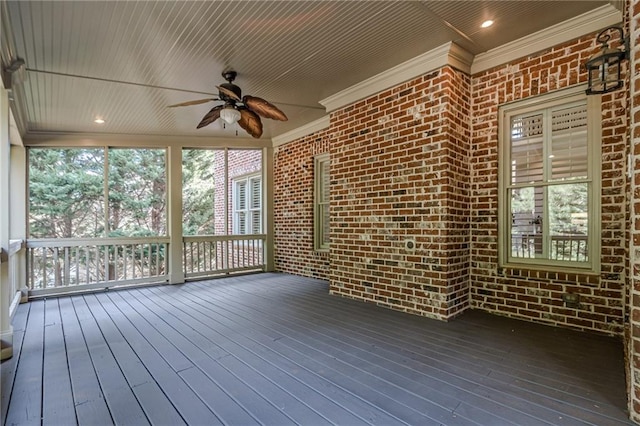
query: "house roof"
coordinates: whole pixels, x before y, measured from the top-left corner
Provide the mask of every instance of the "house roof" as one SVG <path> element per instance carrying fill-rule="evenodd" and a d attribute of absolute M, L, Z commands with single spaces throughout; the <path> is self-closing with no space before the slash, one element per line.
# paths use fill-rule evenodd
<path fill-rule="evenodd" d="M 220 120 L 200 130 L 195 127 L 216 102 L 172 109 L 167 105 L 218 95 L 216 86 L 224 82 L 221 71 L 231 68 L 239 73 L 235 82 L 245 93 L 267 99 L 283 110 L 290 119 L 286 122 L 264 119 L 264 139 L 285 134 L 327 115 L 323 102 L 402 64 L 451 42 L 469 54 L 470 59 L 487 58 L 496 48 L 580 16 L 602 10 L 618 12 L 607 1 L 422 1 L 161 1 L 2 1 L 2 36 L 1 55 L 5 87 L 11 87 L 12 109 L 22 133 L 27 138 L 42 134 L 110 134 L 188 136 L 211 138 L 248 138 L 247 134 L 233 125 L 223 129 Z M 490 18 L 495 24 L 485 30 L 479 25 Z M 105 119 L 105 124 L 95 124 L 95 118 Z"/>

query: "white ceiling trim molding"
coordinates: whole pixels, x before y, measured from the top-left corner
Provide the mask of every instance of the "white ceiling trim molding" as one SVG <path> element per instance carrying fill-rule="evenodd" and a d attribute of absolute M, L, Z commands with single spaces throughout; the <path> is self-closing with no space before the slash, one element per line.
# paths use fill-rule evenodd
<path fill-rule="evenodd" d="M 471 75 L 475 74 L 551 47 L 612 25 L 619 24 L 622 20 L 622 12 L 609 3 L 593 10 L 514 41 L 480 54 L 476 55 L 471 66 Z"/>
<path fill-rule="evenodd" d="M 318 119 L 292 130 L 272 138 L 272 146 L 275 147 L 288 143 L 329 127 L 330 121 L 330 116 L 326 115 Z"/>
<path fill-rule="evenodd" d="M 43 146 L 50 147 L 101 147 L 105 146 L 138 148 L 153 147 L 163 148 L 167 146 L 189 148 L 262 148 L 271 146 L 271 141 L 267 139 L 231 138 L 225 138 L 206 136 L 178 136 L 156 135 L 145 135 L 84 133 L 80 134 L 48 133 L 28 133 L 23 140 L 25 146 L 39 147 Z"/>
<path fill-rule="evenodd" d="M 373 95 L 394 86 L 448 65 L 467 73 L 468 73 L 474 56 L 451 41 L 441 46 L 398 65 L 324 99 L 319 101 L 326 109 L 328 113 Z"/>

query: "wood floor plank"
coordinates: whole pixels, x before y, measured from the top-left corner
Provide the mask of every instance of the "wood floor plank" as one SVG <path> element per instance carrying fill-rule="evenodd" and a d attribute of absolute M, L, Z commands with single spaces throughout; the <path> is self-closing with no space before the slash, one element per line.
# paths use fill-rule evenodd
<path fill-rule="evenodd" d="M 353 345 L 346 347 L 341 338 L 345 339 L 345 335 L 340 335 L 330 343 L 321 337 L 317 337 L 303 348 L 294 343 L 301 352 L 321 348 L 330 353 L 324 354 L 331 359 L 337 359 L 346 364 L 341 368 L 342 374 L 349 374 L 353 377 L 355 372 L 360 371 L 382 381 L 383 385 L 377 386 L 393 396 L 411 391 L 415 398 L 428 394 L 429 402 L 421 401 L 414 401 L 414 406 L 424 406 L 432 402 L 437 402 L 443 407 L 452 411 L 467 399 L 476 395 L 466 391 L 471 383 L 464 383 L 457 389 L 452 387 L 447 381 L 456 378 L 450 375 L 436 382 L 429 382 L 430 377 L 419 371 L 426 369 L 428 365 L 418 365 L 418 368 L 412 370 L 406 367 L 406 360 L 394 360 L 389 357 L 383 358 L 372 352 L 379 352 L 379 347 L 365 345 L 362 349 Z M 485 409 L 473 409 L 472 405 L 465 410 L 475 422 L 480 419 L 486 424 L 517 419 L 521 421 L 529 416 L 521 412 L 515 412 L 507 407 L 495 404 L 490 400 L 480 400 Z M 300 332 L 294 330 L 298 325 L 286 317 L 282 322 L 274 323 L 273 328 L 285 330 L 288 337 L 297 336 L 301 342 L 310 335 L 317 334 L 312 324 L 304 325 L 302 320 L 298 316 L 297 323 L 302 324 L 299 328 Z M 214 309 L 224 310 L 227 305 L 235 303 L 230 300 L 219 301 L 198 292 L 200 298 Z M 264 319 L 270 319 L 268 314 L 261 312 L 260 317 Z M 240 307 L 232 307 L 234 312 L 243 311 Z M 401 400 L 410 400 L 411 396 L 405 395 Z M 287 338 L 283 338 L 277 341 L 284 344 Z M 251 311 L 246 309 L 245 314 L 251 316 Z M 332 364 L 335 368 L 341 363 L 337 362 Z M 318 359 L 317 355 L 309 358 Z M 334 350 L 343 347 L 341 351 Z M 254 306 L 250 309 L 258 309 Z M 237 317 L 234 321 L 240 321 Z M 322 327 L 318 325 L 315 329 Z"/>
<path fill-rule="evenodd" d="M 530 353 L 540 350 L 539 345 L 522 344 L 519 340 L 527 343 L 532 341 L 531 337 L 518 338 L 524 333 L 495 333 L 491 334 L 491 345 L 486 344 L 487 333 L 477 327 L 473 321 L 465 321 L 464 315 L 460 320 L 465 322 L 465 327 L 456 327 L 459 321 L 448 323 L 435 322 L 428 327 L 419 326 L 423 318 L 412 316 L 403 319 L 404 314 L 386 309 L 381 309 L 369 304 L 358 306 L 359 302 L 348 299 L 339 298 L 325 308 L 339 316 L 342 309 L 352 307 L 361 308 L 348 325 L 352 323 L 362 324 L 365 329 L 371 324 L 376 324 L 376 329 L 382 331 L 389 330 L 387 335 L 409 341 L 413 340 L 418 346 L 426 344 L 439 345 L 439 349 L 450 348 L 456 361 L 460 354 L 487 359 L 493 358 L 501 368 L 510 367 L 543 378 L 549 378 L 557 381 L 551 385 L 555 387 L 574 382 L 578 385 L 593 374 L 592 383 L 601 387 L 611 380 L 618 383 L 623 374 L 622 365 L 612 378 L 612 370 L 604 371 L 600 368 L 592 368 L 580 375 L 580 380 L 573 374 L 563 374 L 557 370 L 549 371 L 546 367 L 551 359 L 556 366 L 559 360 L 563 358 L 570 370 L 575 364 L 577 357 L 568 358 L 563 351 L 572 349 L 575 345 L 544 345 L 544 352 Z M 296 292 L 294 287 L 278 287 L 279 299 L 285 307 L 299 303 L 301 299 L 310 298 L 321 301 L 327 296 L 317 292 Z M 551 334 L 566 334 L 567 330 L 541 326 L 520 321 L 509 320 L 512 326 L 529 328 L 532 324 L 536 330 L 548 328 Z M 529 352 L 523 357 L 516 352 L 524 350 L 519 348 L 528 348 Z M 584 356 L 585 346 L 581 346 L 580 357 Z M 267 301 L 272 295 L 265 291 L 264 296 Z M 571 337 L 579 336 L 583 333 L 571 332 Z M 622 348 L 614 344 L 619 355 Z M 320 312 L 320 317 L 326 317 L 326 312 Z M 491 315 L 482 315 L 477 318 L 491 317 Z M 501 341 L 507 341 L 502 349 Z M 526 369 L 521 369 L 523 364 L 527 365 Z M 223 288 L 233 289 L 232 285 Z M 317 304 L 325 307 L 322 302 Z M 313 303 L 310 308 L 315 308 Z"/>
<path fill-rule="evenodd" d="M 573 371 L 576 359 L 572 359 L 571 366 L 571 375 L 562 376 L 557 370 L 551 371 L 545 370 L 541 373 L 536 375 L 531 372 L 536 369 L 535 364 L 540 364 L 547 361 L 541 360 L 539 356 L 535 358 L 514 356 L 513 353 L 507 352 L 497 357 L 493 353 L 480 351 L 475 351 L 472 346 L 466 347 L 456 343 L 447 335 L 443 338 L 436 335 L 427 334 L 421 340 L 420 335 L 430 331 L 422 327 L 419 332 L 419 334 L 410 329 L 411 321 L 405 324 L 405 329 L 399 328 L 398 329 L 388 328 L 390 321 L 386 317 L 389 313 L 392 319 L 396 316 L 404 316 L 402 314 L 384 309 L 376 309 L 374 314 L 378 315 L 378 311 L 384 311 L 379 314 L 380 317 L 385 317 L 382 321 L 378 321 L 379 325 L 374 332 L 380 332 L 384 339 L 398 340 L 398 338 L 402 338 L 400 345 L 403 341 L 412 342 L 408 339 L 413 339 L 416 347 L 420 347 L 426 344 L 437 347 L 442 356 L 453 356 L 457 363 L 465 358 L 460 357 L 468 353 L 472 356 L 469 365 L 479 358 L 487 361 L 487 366 L 492 367 L 498 366 L 502 370 L 510 368 L 510 366 L 520 374 L 526 374 L 534 380 L 549 380 L 549 386 L 556 388 L 567 386 L 567 381 L 574 381 L 580 384 L 584 383 L 584 375 L 576 376 Z M 603 371 L 602 376 L 607 377 L 616 376 L 616 384 L 624 377 L 621 359 L 619 356 L 622 351 L 618 344 L 611 339 L 607 339 L 609 344 L 613 343 L 619 359 L 619 368 Z M 317 316 L 319 319 L 326 318 L 330 321 L 334 319 L 334 315 L 327 315 L 327 313 L 339 315 L 340 311 L 334 309 L 337 303 L 329 305 L 322 311 L 318 310 Z M 306 293 L 304 294 L 298 294 L 294 301 L 290 301 L 280 295 L 281 299 L 287 306 L 291 303 L 296 303 L 310 294 Z M 446 333 L 450 330 L 452 335 L 456 333 L 456 325 L 461 323 L 464 318 L 452 323 L 444 324 L 447 328 Z M 343 327 L 350 327 L 354 330 L 359 328 L 365 332 L 370 332 L 365 327 L 354 323 L 342 322 Z M 366 324 L 368 318 L 375 323 L 376 317 L 367 317 L 367 313 L 365 309 L 363 312 L 357 312 L 362 319 L 359 323 Z M 603 383 L 602 377 L 598 377 L 598 380 L 594 380 L 593 384 L 602 387 Z M 491 349 L 498 344 L 492 339 L 491 346 L 484 344 L 484 347 Z M 473 327 L 473 324 L 464 324 L 464 327 L 457 327 L 458 329 Z M 471 339 L 476 335 L 483 335 L 480 333 L 467 333 Z M 556 361 L 558 357 L 555 352 L 552 355 L 552 360 Z M 314 309 L 315 304 L 311 304 L 308 308 L 310 311 Z M 608 353 L 608 357 L 615 357 L 616 353 Z M 594 386 L 582 388 L 587 391 L 592 389 Z M 570 350 L 574 345 L 563 345 Z M 517 321 L 511 320 L 511 323 L 520 323 L 523 321 Z M 433 328 L 437 328 L 437 325 L 430 325 L 429 329 Z M 490 373 L 491 369 L 487 369 L 486 374 Z M 541 328 L 549 328 L 534 324 Z M 522 369 L 522 365 L 526 365 L 526 368 Z M 604 369 L 592 368 L 600 371 Z M 570 335 L 575 336 L 575 331 Z M 550 333 L 556 329 L 550 329 Z M 588 376 L 591 372 L 585 372 Z M 583 351 L 588 348 L 582 347 Z M 421 320 L 419 317 L 414 320 Z M 560 376 L 560 378 L 555 378 L 555 376 Z M 523 346 L 532 346 L 530 345 L 520 345 Z M 473 368 L 471 365 L 467 368 Z M 612 375 L 612 372 L 618 373 Z M 455 347 L 455 351 L 451 349 Z"/>
<path fill-rule="evenodd" d="M 8 407 L 12 390 L 14 385 L 15 375 L 23 344 L 24 337 L 30 306 L 30 304 L 21 304 L 18 307 L 12 323 L 14 335 L 13 338 L 13 357 L 2 361 L 0 365 L 0 399 L 1 403 L 0 414 L 0 419 L 5 420 L 7 417 Z M 4 420 L 0 423 L 4 424 Z"/>
<path fill-rule="evenodd" d="M 592 347 L 578 333 L 571 330 L 559 330 L 549 327 L 526 323 L 526 326 L 534 325 L 537 329 L 557 334 L 566 334 L 571 339 L 568 344 L 572 346 L 575 336 L 583 353 L 569 362 L 560 359 L 554 355 L 563 345 L 552 343 L 544 345 L 535 344 L 531 337 L 524 343 L 516 343 L 517 347 L 530 348 L 529 358 L 518 355 L 504 355 L 497 358 L 488 352 L 474 352 L 472 347 L 468 352 L 461 349 L 450 353 L 457 364 L 467 358 L 472 363 L 479 358 L 484 360 L 483 365 L 490 367 L 492 372 L 499 371 L 518 378 L 520 384 L 525 387 L 532 383 L 541 385 L 562 392 L 566 395 L 579 394 L 589 400 L 594 408 L 608 406 L 612 392 L 619 396 L 618 401 L 624 401 L 625 397 L 624 387 L 619 386 L 624 380 L 622 350 L 618 342 L 610 338 L 590 335 L 599 344 Z M 481 336 L 493 346 L 500 336 L 511 336 L 522 321 L 499 319 L 503 322 L 508 321 L 510 329 L 500 328 L 500 333 L 474 330 L 473 324 L 465 316 L 458 321 L 445 325 L 454 333 L 454 327 L 467 331 L 472 336 Z M 600 352 L 603 347 L 610 361 L 606 362 L 607 368 L 602 368 L 603 360 L 597 358 L 586 364 L 581 360 L 586 354 Z M 469 317 L 480 320 L 491 315 L 476 315 L 469 313 Z M 400 333 L 399 329 L 390 331 L 385 340 Z M 535 367 L 544 361 L 548 367 L 553 365 L 553 369 Z M 592 373 L 595 369 L 600 373 L 595 379 Z M 419 347 L 425 343 L 416 341 L 414 346 Z M 624 404 L 614 410 L 624 409 Z M 550 345 L 549 353 L 545 352 Z M 430 346 L 433 340 L 429 339 Z"/>
<path fill-rule="evenodd" d="M 173 306 L 178 308 L 171 311 L 174 315 L 188 326 L 197 329 L 204 329 L 210 339 L 214 340 L 219 344 L 226 345 L 230 340 L 234 340 L 246 348 L 256 356 L 265 360 L 275 366 L 281 371 L 287 372 L 293 379 L 303 383 L 305 387 L 310 387 L 314 392 L 323 396 L 319 399 L 316 395 L 305 401 L 310 405 L 315 406 L 326 404 L 326 400 L 332 401 L 335 405 L 332 410 L 325 412 L 325 416 L 331 419 L 337 416 L 336 424 L 358 424 L 357 418 L 371 424 L 400 424 L 399 419 L 392 417 L 353 394 L 307 370 L 278 353 L 270 349 L 268 345 L 262 345 L 258 342 L 245 337 L 237 330 L 226 328 L 222 328 L 211 319 L 192 309 L 190 305 L 173 297 L 172 292 L 179 289 L 169 289 L 163 288 L 164 297 L 153 299 L 154 302 L 165 306 L 169 311 Z M 295 388 L 296 394 L 305 395 L 305 390 L 299 391 Z M 147 293 L 159 289 L 146 289 L 140 291 Z M 208 329 L 202 324 L 212 324 L 216 324 Z M 233 339 L 223 339 L 224 335 L 231 336 Z M 166 301 L 171 299 L 171 303 Z"/>
<path fill-rule="evenodd" d="M 102 390 L 114 423 L 121 425 L 139 425 L 150 424 L 131 387 L 143 383 L 130 384 L 125 377 L 116 360 L 117 354 L 112 352 L 94 318 L 83 297 L 72 297 L 72 303 L 75 311 L 93 364 Z"/>
<path fill-rule="evenodd" d="M 221 421 L 221 424 L 239 424 L 237 425 L 259 423 L 259 420 L 251 416 L 245 408 L 241 406 L 214 382 L 199 369 L 192 367 L 179 373 L 181 377 L 185 380 L 198 396 L 204 400 Z"/>
<path fill-rule="evenodd" d="M 591 415 L 591 411 L 597 411 L 596 418 L 600 418 L 599 415 L 607 415 L 606 409 L 604 410 L 596 404 L 589 405 L 588 401 L 579 400 L 572 395 L 567 393 L 560 393 L 556 392 L 551 388 L 546 394 L 555 393 L 556 402 L 551 401 L 551 405 L 558 403 L 563 405 L 562 409 L 569 410 L 572 405 L 580 408 L 580 418 L 589 419 Z M 335 331 L 332 327 L 327 326 L 323 328 L 323 332 L 337 339 L 338 344 L 342 344 L 338 340 L 353 336 L 346 331 L 344 327 L 349 327 L 349 322 L 341 321 L 339 325 L 341 327 L 339 331 Z M 253 297 L 249 294 L 243 294 L 240 298 L 237 294 L 233 293 L 235 297 L 231 297 L 221 302 L 225 305 L 234 304 L 236 300 L 241 300 L 245 302 Z M 418 367 L 415 371 L 419 371 L 425 368 L 431 368 L 430 364 L 439 363 L 439 357 L 443 355 L 441 351 L 434 355 L 424 364 L 424 368 Z M 499 376 L 511 386 L 514 382 L 514 378 L 503 374 L 499 370 L 492 373 L 492 379 L 496 379 Z M 288 318 L 284 318 L 278 327 L 288 327 L 289 324 L 298 324 L 302 321 L 305 321 L 306 316 L 301 319 L 299 315 L 295 317 L 298 321 L 295 323 Z M 524 390 L 532 391 L 533 397 L 541 391 L 541 386 L 522 386 L 519 380 L 519 386 Z M 446 388 L 446 384 L 456 380 L 450 377 L 444 379 L 439 389 Z M 334 318 L 323 313 L 325 317 L 325 325 L 335 320 Z M 387 337 L 383 340 L 379 340 L 376 344 L 378 348 L 385 345 L 385 341 L 391 338 Z M 393 346 L 386 352 L 392 356 L 395 356 L 396 346 Z M 300 326 L 304 333 L 314 323 L 310 322 L 309 324 Z M 346 349 L 344 353 L 349 356 L 350 352 L 357 350 L 354 346 Z M 244 310 L 250 313 L 254 312 L 256 308 L 254 305 Z M 278 309 L 279 315 L 287 315 L 287 309 Z M 470 366 L 465 366 L 464 373 L 465 374 L 473 370 Z M 360 356 L 364 357 L 368 356 L 367 352 L 362 352 Z M 460 356 L 456 356 L 456 364 L 460 363 Z M 588 406 L 592 406 L 595 410 L 584 410 Z M 307 311 L 313 309 L 312 305 L 304 308 Z M 619 413 L 619 410 L 611 409 L 611 413 L 615 412 Z M 491 405 L 484 401 L 483 406 Z M 495 412 L 495 409 L 501 407 L 495 407 L 491 410 Z M 233 310 L 241 309 L 240 305 L 238 307 Z M 528 392 L 524 391 L 524 395 L 526 396 Z M 233 291 L 233 289 L 228 289 L 228 291 Z M 263 315 L 268 312 L 262 312 Z M 486 365 L 486 362 L 481 363 Z M 433 398 L 433 393 L 430 397 Z M 405 383 L 403 386 L 407 386 Z M 463 387 L 466 387 L 463 383 Z"/>
<path fill-rule="evenodd" d="M 565 415 L 559 420 L 555 418 L 557 417 L 552 411 L 545 416 L 546 420 L 555 423 L 562 422 L 566 423 L 571 421 L 571 417 L 567 413 L 571 411 L 571 405 L 566 403 L 566 401 L 562 401 L 560 405 L 562 409 L 566 411 Z M 608 416 L 600 416 L 588 411 L 584 413 L 584 405 L 578 409 L 581 410 L 581 414 L 575 414 L 586 420 L 590 419 L 593 421 L 606 420 Z M 521 404 L 523 408 L 528 408 L 528 401 L 533 398 L 535 401 L 536 393 L 528 394 L 524 392 L 524 399 Z M 241 298 L 237 297 L 230 298 L 224 301 L 225 304 L 234 303 L 234 300 L 241 300 L 246 301 L 248 296 L 246 295 Z M 558 401 L 550 400 L 546 400 L 545 402 L 549 407 L 556 405 Z M 540 415 L 540 410 L 535 410 L 536 415 Z M 493 390 L 501 388 L 499 383 L 497 387 Z M 255 305 L 250 308 L 255 310 Z M 495 397 L 493 393 L 491 397 Z M 286 321 L 283 325 L 288 323 Z"/>
<path fill-rule="evenodd" d="M 177 331 L 166 322 L 168 313 L 164 313 L 160 316 L 136 300 L 137 292 L 130 292 L 126 302 L 123 298 L 119 299 L 122 311 L 126 314 L 130 311 L 122 306 L 124 304 L 128 305 L 138 313 L 143 313 L 146 320 L 163 332 L 166 337 L 186 354 L 188 354 L 194 365 L 188 368 L 180 370 L 178 373 L 185 382 L 201 399 L 222 423 L 231 423 L 246 424 L 255 422 L 258 420 L 252 417 L 228 395 L 211 379 L 194 366 L 213 360 L 223 355 L 219 353 L 214 353 L 212 358 L 207 355 L 211 352 L 211 346 L 203 350 L 192 343 L 187 337 L 194 330 L 188 329 Z M 117 300 L 118 294 L 111 295 L 112 300 Z"/>
<path fill-rule="evenodd" d="M 298 364 L 327 378 L 352 392 L 356 391 L 364 386 L 367 390 L 371 404 L 377 407 L 383 407 L 396 418 L 401 419 L 410 424 L 435 424 L 445 418 L 451 424 L 471 424 L 460 417 L 452 418 L 452 413 L 425 400 L 423 410 L 417 411 L 411 407 L 379 391 L 376 385 L 384 386 L 384 383 L 366 383 L 366 381 L 359 381 L 353 378 L 353 372 L 346 375 L 334 369 L 329 363 L 325 364 L 317 363 L 311 358 L 309 353 L 295 351 L 288 348 L 278 348 L 280 353 L 294 358 Z M 206 306 L 199 306 L 197 298 L 191 298 L 191 308 L 205 314 L 215 315 L 215 312 L 207 312 Z M 286 336 L 276 333 L 266 336 L 268 342 L 278 341 Z M 422 411 L 431 409 L 431 416 L 425 415 Z M 266 338 L 254 333 L 254 338 L 262 339 Z M 257 324 L 248 324 L 247 328 L 254 328 Z M 433 417 L 441 417 L 439 420 Z"/>
<path fill-rule="evenodd" d="M 67 354 L 70 378 L 72 385 L 73 396 L 78 424 L 97 424 L 113 422 L 102 391 L 95 368 L 93 364 L 72 303 L 71 298 L 60 298 L 59 303 Z"/>
<path fill-rule="evenodd" d="M 19 307 L 14 323 L 19 359 L 2 363 L 2 393 L 9 389 L 10 400 L 2 399 L 10 423 L 29 424 L 52 423 L 54 410 L 64 413 L 59 422 L 75 424 L 70 406 L 71 395 L 78 424 L 196 424 L 413 425 L 631 425 L 627 417 L 623 353 L 620 342 L 605 336 L 582 333 L 471 311 L 448 323 L 427 319 L 328 294 L 327 282 L 274 272 L 175 285 L 148 287 L 38 301 Z"/>
<path fill-rule="evenodd" d="M 221 356 L 214 358 L 207 357 L 207 353 L 181 334 L 172 329 L 167 331 L 169 325 L 165 322 L 159 321 L 160 317 L 149 311 L 138 302 L 130 299 L 121 301 L 146 312 L 146 317 L 158 317 L 154 324 L 158 330 L 173 335 L 172 340 L 190 359 L 194 359 L 199 368 L 210 377 L 220 378 L 219 374 L 211 370 L 211 360 L 238 376 L 238 379 L 250 386 L 264 398 L 269 400 L 292 418 L 299 422 L 308 422 L 314 424 L 322 424 L 327 421 L 318 413 L 303 404 L 283 388 L 266 378 L 261 371 L 249 363 L 241 362 L 239 354 L 244 350 L 239 345 L 233 355 Z"/>
<path fill-rule="evenodd" d="M 31 302 L 20 359 L 18 363 L 14 385 L 11 394 L 11 401 L 9 405 L 5 424 L 36 425 L 41 425 L 42 403 L 42 381 L 44 342 L 44 301 Z"/>
<path fill-rule="evenodd" d="M 150 324 L 146 318 L 140 315 L 134 309 L 129 309 L 128 305 L 120 292 L 113 292 L 110 294 L 105 293 L 97 296 L 98 300 L 100 300 L 104 308 L 109 312 L 113 319 L 116 317 L 120 318 L 123 314 L 137 333 L 148 341 L 169 365 L 173 370 L 177 372 L 194 366 L 193 362 L 179 350 L 175 343 L 159 332 Z M 125 323 L 121 323 L 125 330 L 130 330 L 130 327 Z M 109 309 L 113 307 L 117 309 Z M 137 334 L 133 332 L 134 336 Z"/>
<path fill-rule="evenodd" d="M 180 377 L 137 330 L 111 302 L 105 293 L 98 295 L 85 296 L 88 305 L 126 377 L 131 377 L 134 382 L 133 389 L 140 401 L 141 405 L 150 421 L 154 424 L 161 421 L 168 424 L 217 424 L 217 418 L 184 382 Z"/>
<path fill-rule="evenodd" d="M 321 424 L 327 421 L 315 412 L 308 409 L 299 401 L 295 401 L 295 397 L 276 390 L 274 386 L 275 381 L 264 381 L 259 379 L 258 369 L 254 369 L 252 381 L 243 380 L 243 383 L 249 386 L 253 385 L 252 391 L 260 395 L 262 399 L 269 401 L 272 406 L 281 407 L 276 410 L 286 413 L 288 417 L 297 422 L 309 421 L 313 424 Z M 173 311 L 177 318 L 181 318 L 190 326 L 199 330 L 202 338 L 196 339 L 205 349 L 212 344 L 219 348 L 217 353 L 228 353 L 217 358 L 217 362 L 230 371 L 229 365 L 235 363 L 231 358 L 239 355 L 238 359 L 246 359 L 248 355 L 245 348 L 229 339 L 224 334 L 218 333 L 212 334 L 208 332 L 207 327 L 202 327 L 202 323 L 198 323 L 196 319 L 188 316 L 187 311 L 193 316 L 193 312 L 188 305 L 182 305 L 184 310 L 182 313 Z M 218 384 L 238 402 L 237 403 L 247 408 L 254 417 L 261 418 L 265 416 L 258 411 L 261 407 L 256 404 L 257 400 L 251 393 L 247 394 L 241 393 L 242 388 L 236 389 L 232 382 Z M 343 420 L 348 419 L 352 424 L 356 424 L 356 418 L 342 414 L 338 419 Z M 219 373 L 205 369 L 207 373 L 213 377 L 220 377 Z M 159 305 L 169 309 L 167 302 L 156 301 Z M 260 373 L 267 373 L 272 370 L 261 369 Z M 260 381 L 264 387 L 258 387 L 256 380 Z M 249 366 L 247 362 L 243 362 L 245 369 Z M 282 401 L 287 409 L 283 409 Z M 300 393 L 296 390 L 296 395 Z M 261 408 L 265 410 L 266 406 Z"/>
<path fill-rule="evenodd" d="M 72 390 L 63 329 L 59 306 L 57 298 L 45 299 L 44 355 L 43 366 L 43 394 L 42 425 L 68 425 L 77 423 L 76 415 Z"/>
<path fill-rule="evenodd" d="M 166 323 L 155 323 L 166 335 L 170 335 L 178 342 L 180 347 L 187 348 L 192 344 L 203 351 L 207 350 L 209 359 L 222 360 L 225 364 L 234 363 L 236 359 L 244 364 L 231 369 L 244 376 L 245 382 L 256 380 L 256 376 L 261 376 L 265 378 L 299 400 L 300 404 L 293 402 L 278 401 L 280 407 L 302 423 L 319 424 L 323 423 L 322 419 L 317 418 L 318 414 L 329 422 L 354 425 L 360 424 L 361 420 L 342 409 L 330 399 L 324 397 L 311 388 L 308 384 L 300 381 L 289 375 L 285 369 L 281 369 L 266 358 L 261 357 L 238 341 L 225 338 L 227 342 L 226 346 L 233 351 L 233 357 L 227 356 L 228 352 L 220 347 L 222 337 L 202 330 L 196 336 L 190 335 L 190 342 L 184 343 L 185 336 L 189 334 L 189 329 L 186 325 L 169 321 L 175 311 L 171 305 L 170 311 L 161 311 L 154 315 L 158 318 L 162 318 Z M 307 405 L 317 413 L 315 418 L 303 408 L 304 401 L 308 401 Z M 201 356 L 197 353 L 189 353 L 191 359 L 199 360 Z M 141 302 L 136 300 L 136 305 L 139 309 L 148 310 Z M 126 301 L 132 303 L 131 298 Z M 228 417 L 223 415 L 223 420 Z M 273 387 L 270 394 L 273 395 Z M 145 313 L 146 318 L 150 316 Z"/>

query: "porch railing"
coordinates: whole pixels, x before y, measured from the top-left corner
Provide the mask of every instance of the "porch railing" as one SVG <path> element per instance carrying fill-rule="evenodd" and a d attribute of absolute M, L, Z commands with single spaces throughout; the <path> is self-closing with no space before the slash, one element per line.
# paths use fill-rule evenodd
<path fill-rule="evenodd" d="M 48 239 L 28 240 L 26 244 L 26 254 L 27 286 L 31 296 L 114 287 L 134 284 L 157 283 L 167 282 L 169 278 L 168 263 L 169 237 L 145 237 L 141 238 L 76 239 Z M 266 234 L 255 235 L 191 236 L 183 238 L 183 265 L 185 278 L 200 278 L 246 271 L 260 271 L 265 269 L 264 253 Z"/>
<path fill-rule="evenodd" d="M 264 251 L 266 235 L 262 234 L 255 235 L 224 235 L 188 236 L 183 238 L 183 265 L 186 278 L 196 278 L 213 276 L 235 272 L 250 271 L 260 271 L 265 269 Z"/>
<path fill-rule="evenodd" d="M 2 263 L 7 263 L 8 269 L 8 277 L 9 293 L 12 297 L 9 312 L 10 317 L 13 317 L 14 313 L 24 296 L 26 299 L 26 294 L 23 295 L 24 277 L 24 263 L 25 246 L 23 240 L 10 240 L 8 250 L 7 252 L 2 251 L 0 255 Z"/>
<path fill-rule="evenodd" d="M 554 260 L 581 261 L 583 262 L 588 260 L 588 240 L 586 235 L 569 234 L 571 235 L 552 235 L 550 241 L 550 258 Z M 532 258 L 536 257 L 536 253 L 542 253 L 542 243 L 543 239 L 541 234 L 512 234 L 512 256 L 522 258 Z"/>
<path fill-rule="evenodd" d="M 30 293 L 35 295 L 68 291 L 86 290 L 94 288 L 105 288 L 130 284 L 166 282 L 168 280 L 167 261 L 169 237 L 145 237 L 139 238 L 80 239 L 44 239 L 27 241 L 27 280 Z"/>

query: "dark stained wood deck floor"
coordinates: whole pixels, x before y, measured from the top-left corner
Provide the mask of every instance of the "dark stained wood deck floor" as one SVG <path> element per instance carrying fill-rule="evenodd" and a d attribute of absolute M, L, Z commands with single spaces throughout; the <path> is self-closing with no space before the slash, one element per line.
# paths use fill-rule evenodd
<path fill-rule="evenodd" d="M 2 364 L 2 414 L 6 424 L 82 425 L 125 424 L 254 425 L 320 424 L 437 425 L 604 425 L 631 424 L 627 419 L 622 343 L 612 338 L 539 325 L 471 311 L 449 324 L 328 295 L 326 282 L 281 274 L 260 274 L 170 286 L 150 287 L 36 301 L 20 306 L 14 321 L 16 355 Z"/>

